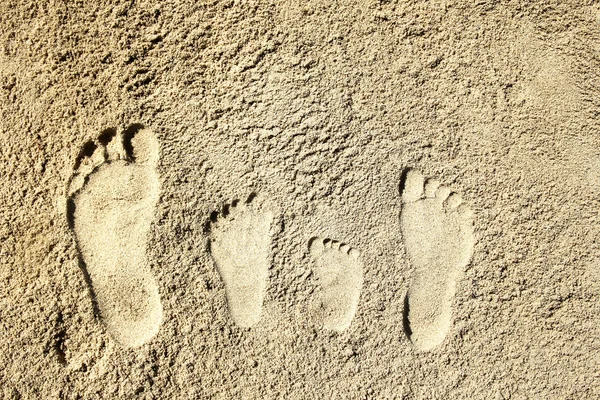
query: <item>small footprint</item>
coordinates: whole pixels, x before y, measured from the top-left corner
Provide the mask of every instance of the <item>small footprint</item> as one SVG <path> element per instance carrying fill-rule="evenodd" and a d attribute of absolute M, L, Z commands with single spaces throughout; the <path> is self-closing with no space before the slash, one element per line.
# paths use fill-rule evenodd
<path fill-rule="evenodd" d="M 473 213 L 457 193 L 452 193 L 450 189 L 440 185 L 439 181 L 430 178 L 425 185 L 423 174 L 410 169 L 405 177 L 402 197 L 401 228 L 409 259 L 414 269 L 405 304 L 406 333 L 417 348 L 424 351 L 430 350 L 442 343 L 450 327 L 452 318 L 452 304 L 455 293 L 456 282 L 471 258 L 474 242 Z"/>
<path fill-rule="evenodd" d="M 149 268 L 146 252 L 146 242 L 159 192 L 159 179 L 155 168 L 159 155 L 159 145 L 153 133 L 135 124 L 120 135 L 114 130 L 107 130 L 94 141 L 88 142 L 83 148 L 76 162 L 74 175 L 69 183 L 68 219 L 74 232 L 86 276 L 94 296 L 96 310 L 113 338 L 124 347 L 134 347 L 143 345 L 156 335 L 162 320 L 162 309 L 157 283 Z"/>
<path fill-rule="evenodd" d="M 356 312 L 363 282 L 363 265 L 359 258 L 359 252 L 346 244 L 329 239 L 313 238 L 309 243 L 310 252 L 317 264 L 316 277 L 321 287 L 320 311 L 324 328 L 338 332 L 342 332 L 350 326 Z"/>
<path fill-rule="evenodd" d="M 246 328 L 254 326 L 260 319 L 263 301 L 267 286 L 268 271 L 270 266 L 271 226 L 274 217 L 272 212 L 257 205 L 256 195 L 251 195 L 246 202 L 242 203 L 238 200 L 234 201 L 229 205 L 225 205 L 220 213 L 212 212 L 210 228 L 211 233 L 210 246 L 211 254 L 224 283 L 230 313 L 234 322 L 241 327 Z"/>

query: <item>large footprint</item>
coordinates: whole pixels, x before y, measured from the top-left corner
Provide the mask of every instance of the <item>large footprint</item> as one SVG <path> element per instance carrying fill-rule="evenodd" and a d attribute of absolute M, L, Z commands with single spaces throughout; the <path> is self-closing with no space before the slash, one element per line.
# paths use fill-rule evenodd
<path fill-rule="evenodd" d="M 320 311 L 323 327 L 330 330 L 341 332 L 349 327 L 356 312 L 363 282 L 363 265 L 359 258 L 359 252 L 346 244 L 329 239 L 313 238 L 309 243 L 310 252 L 317 264 L 316 277 L 321 288 Z"/>
<path fill-rule="evenodd" d="M 107 130 L 95 141 L 90 141 L 83 148 L 68 188 L 69 198 L 69 221 L 75 234 L 82 261 L 94 296 L 97 309 L 111 336 L 124 347 L 133 347 L 145 344 L 157 333 L 162 320 L 162 308 L 155 279 L 150 271 L 146 254 L 146 238 L 152 219 L 159 192 L 159 180 L 155 168 L 159 154 L 158 142 L 152 133 L 138 126 L 134 126 L 118 136 L 114 130 Z"/>
<path fill-rule="evenodd" d="M 210 229 L 211 233 L 210 244 L 211 254 L 224 283 L 230 313 L 234 322 L 241 327 L 246 328 L 254 326 L 260 319 L 270 263 L 271 235 L 270 235 L 273 213 L 256 205 L 255 195 L 251 195 L 246 202 L 242 203 L 238 200 L 234 201 L 229 205 L 225 205 L 220 213 L 214 212 L 211 216 L 211 222 Z"/>
<path fill-rule="evenodd" d="M 402 194 L 401 228 L 409 259 L 414 269 L 406 300 L 405 315 L 407 322 L 406 332 L 417 349 L 429 351 L 442 343 L 451 325 L 452 315 L 452 305 L 457 280 L 470 260 L 474 245 L 473 214 L 469 207 L 462 203 L 461 197 L 434 179 L 429 179 L 425 185 L 423 174 L 413 170 L 407 173 Z"/>

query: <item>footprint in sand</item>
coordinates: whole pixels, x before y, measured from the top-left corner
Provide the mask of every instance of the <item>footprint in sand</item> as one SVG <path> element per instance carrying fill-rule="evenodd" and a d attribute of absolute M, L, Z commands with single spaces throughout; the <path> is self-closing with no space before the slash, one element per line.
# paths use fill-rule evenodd
<path fill-rule="evenodd" d="M 263 301 L 267 286 L 268 271 L 270 266 L 271 226 L 273 219 L 273 212 L 258 206 L 255 195 L 251 195 L 246 202 L 242 203 L 238 200 L 234 201 L 229 205 L 225 205 L 220 213 L 214 211 L 211 216 L 210 231 L 210 248 L 211 254 L 224 283 L 230 313 L 234 322 L 240 327 L 247 328 L 254 326 L 260 319 Z"/>
<path fill-rule="evenodd" d="M 313 238 L 309 243 L 310 252 L 317 264 L 316 277 L 321 289 L 321 293 L 319 313 L 323 321 L 324 328 L 338 332 L 342 332 L 350 326 L 356 312 L 363 282 L 363 265 L 359 258 L 359 252 L 346 244 L 331 239 Z"/>
<path fill-rule="evenodd" d="M 113 338 L 124 347 L 133 347 L 143 345 L 156 335 L 162 320 L 162 308 L 156 281 L 150 271 L 146 254 L 146 238 L 152 219 L 159 192 L 159 180 L 155 168 L 159 154 L 158 142 L 151 132 L 136 124 L 119 135 L 113 130 L 107 130 L 95 141 L 91 141 L 84 146 L 75 166 L 75 171 L 68 188 L 68 218 L 75 235 L 85 273 L 94 298 L 96 310 Z"/>
<path fill-rule="evenodd" d="M 442 343 L 451 325 L 452 304 L 455 293 L 456 283 L 470 259 L 474 244 L 473 214 L 469 207 L 463 203 L 460 196 L 434 179 L 429 179 L 425 184 L 423 174 L 410 169 L 405 177 L 402 194 L 401 228 L 409 259 L 414 269 L 406 299 L 404 312 L 406 332 L 413 344 L 420 350 L 428 351 Z"/>

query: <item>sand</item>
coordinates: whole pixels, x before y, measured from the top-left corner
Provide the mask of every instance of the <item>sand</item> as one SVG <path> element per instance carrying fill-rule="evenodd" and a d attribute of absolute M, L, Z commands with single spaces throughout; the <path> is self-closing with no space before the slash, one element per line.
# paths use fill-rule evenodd
<path fill-rule="evenodd" d="M 600 395 L 600 7 L 592 1 L 553 1 L 521 3 L 429 1 L 343 1 L 339 2 L 189 1 L 38 2 L 6 0 L 0 3 L 0 356 L 0 399 L 594 399 Z"/>

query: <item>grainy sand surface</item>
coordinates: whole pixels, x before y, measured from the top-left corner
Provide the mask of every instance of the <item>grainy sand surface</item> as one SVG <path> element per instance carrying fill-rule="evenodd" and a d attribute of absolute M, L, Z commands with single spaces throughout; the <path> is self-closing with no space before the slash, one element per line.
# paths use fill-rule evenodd
<path fill-rule="evenodd" d="M 0 399 L 594 399 L 600 396 L 600 9 L 593 1 L 496 2 L 492 1 L 142 1 L 2 1 L 0 8 Z"/>

